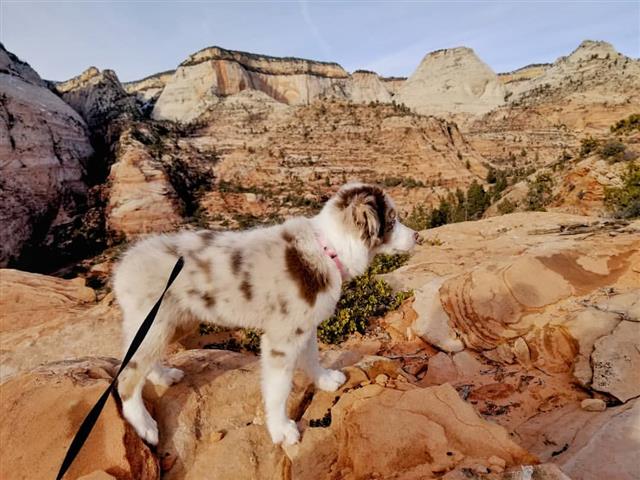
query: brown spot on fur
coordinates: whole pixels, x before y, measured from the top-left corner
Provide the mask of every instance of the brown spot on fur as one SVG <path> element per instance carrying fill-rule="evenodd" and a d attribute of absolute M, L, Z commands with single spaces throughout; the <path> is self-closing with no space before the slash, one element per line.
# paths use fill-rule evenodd
<path fill-rule="evenodd" d="M 297 329 L 296 327 L 295 333 L 296 335 L 300 335 L 304 334 L 304 330 L 298 327 Z"/>
<path fill-rule="evenodd" d="M 240 272 L 242 265 L 243 257 L 242 259 L 242 254 L 240 250 L 235 250 L 232 254 L 230 258 L 231 262 L 231 269 L 232 273 L 236 275 Z"/>
<path fill-rule="evenodd" d="M 212 278 L 212 265 L 210 259 L 203 259 L 194 253 L 190 254 L 190 258 L 196 265 L 199 270 L 203 272 L 207 280 L 207 281 L 211 282 Z"/>
<path fill-rule="evenodd" d="M 137 369 L 138 366 L 136 361 L 130 361 L 127 366 L 127 368 L 134 369 L 134 370 Z"/>
<path fill-rule="evenodd" d="M 282 238 L 288 243 L 289 243 L 293 242 L 294 238 L 291 233 L 287 231 L 283 231 L 282 234 Z"/>
<path fill-rule="evenodd" d="M 189 288 L 186 293 L 191 296 L 194 296 L 199 295 L 199 292 L 196 290 L 192 288 Z"/>
<path fill-rule="evenodd" d="M 201 296 L 202 301 L 204 302 L 206 307 L 209 308 L 213 307 L 215 304 L 215 299 L 211 294 L 207 293 L 203 293 Z"/>
<path fill-rule="evenodd" d="M 285 299 L 279 298 L 279 303 L 280 311 L 282 315 L 288 315 L 289 312 L 288 308 L 288 304 Z"/>
<path fill-rule="evenodd" d="M 172 244 L 168 244 L 166 245 L 165 246 L 165 252 L 170 255 L 176 257 L 180 256 L 178 250 L 176 246 Z"/>
<path fill-rule="evenodd" d="M 312 306 L 315 304 L 318 293 L 325 290 L 328 285 L 328 278 L 323 273 L 319 271 L 304 258 L 299 250 L 293 246 L 288 246 L 285 251 L 285 258 L 287 270 L 292 279 L 297 283 L 300 296 Z"/>
<path fill-rule="evenodd" d="M 202 231 L 198 232 L 198 235 L 202 238 L 204 242 L 210 245 L 212 244 L 217 235 L 217 233 L 213 231 L 209 230 L 204 230 L 206 231 Z"/>
<path fill-rule="evenodd" d="M 273 349 L 271 349 L 270 353 L 272 357 L 284 357 L 285 355 L 285 353 L 281 351 Z"/>
<path fill-rule="evenodd" d="M 245 275 L 240 285 L 240 289 L 243 294 L 243 295 L 247 301 L 251 300 L 253 295 L 252 286 L 249 280 L 250 280 L 248 272 L 245 272 Z"/>

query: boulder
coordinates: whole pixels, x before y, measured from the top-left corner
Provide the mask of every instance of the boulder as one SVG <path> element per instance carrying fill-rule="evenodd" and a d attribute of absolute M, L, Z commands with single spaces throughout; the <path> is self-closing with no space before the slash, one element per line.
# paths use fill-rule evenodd
<path fill-rule="evenodd" d="M 117 365 L 113 359 L 93 359 L 66 361 L 50 364 L 14 378 L 0 385 L 0 396 L 3 400 L 4 410 L 0 426 L 0 442 L 3 446 L 0 452 L 0 475 L 3 479 L 52 478 L 60 466 L 73 437 L 85 416 L 107 386 Z M 95 427 L 65 478 L 89 478 L 93 480 L 115 478 L 125 480 L 156 480 L 161 477 L 158 462 L 151 451 L 122 417 L 114 398 L 109 398 Z"/>

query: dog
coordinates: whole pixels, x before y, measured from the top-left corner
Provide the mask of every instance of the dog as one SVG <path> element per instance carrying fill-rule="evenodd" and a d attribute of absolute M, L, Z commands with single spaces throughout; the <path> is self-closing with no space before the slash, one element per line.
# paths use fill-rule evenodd
<path fill-rule="evenodd" d="M 340 296 L 342 282 L 363 273 L 377 253 L 409 252 L 420 238 L 416 232 L 399 222 L 392 199 L 377 186 L 352 182 L 344 186 L 325 204 L 319 214 L 312 218 L 296 217 L 279 225 L 243 231 L 186 231 L 169 235 L 155 235 L 141 241 L 127 251 L 115 269 L 113 286 L 116 298 L 122 310 L 125 352 L 141 323 L 158 298 L 177 259 L 184 257 L 184 268 L 166 294 L 152 327 L 117 384 L 124 416 L 145 441 L 153 445 L 158 444 L 158 426 L 143 404 L 142 391 L 146 378 L 155 384 L 170 385 L 181 380 L 184 372 L 161 365 L 160 358 L 177 329 L 194 321 L 209 322 L 222 326 L 260 329 L 264 332 L 261 338 L 261 385 L 268 431 L 274 444 L 296 444 L 300 436 L 296 423 L 287 416 L 286 403 L 291 390 L 294 370 L 297 363 L 321 390 L 336 391 L 347 379 L 342 372 L 320 366 L 316 332 L 317 326 L 333 314 Z"/>

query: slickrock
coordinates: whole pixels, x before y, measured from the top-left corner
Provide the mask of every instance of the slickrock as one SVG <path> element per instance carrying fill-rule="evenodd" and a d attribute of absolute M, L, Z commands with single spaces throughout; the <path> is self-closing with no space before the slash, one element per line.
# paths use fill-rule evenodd
<path fill-rule="evenodd" d="M 416 70 L 405 82 L 394 99 L 404 104 L 419 113 L 430 115 L 449 115 L 457 113 L 483 114 L 505 103 L 506 90 L 494 72 L 480 60 L 472 49 L 461 47 L 435 51 L 426 55 Z"/>
<path fill-rule="evenodd" d="M 0 380 L 2 381 L 47 362 L 79 357 L 87 354 L 119 356 L 121 352 L 120 316 L 111 294 L 97 304 L 95 291 L 86 286 L 83 279 L 67 280 L 9 269 L 0 269 L 0 309 L 2 313 L 0 325 Z"/>
<path fill-rule="evenodd" d="M 23 263 L 30 250 L 44 240 L 51 228 L 69 223 L 87 194 L 84 179 L 86 163 L 93 151 L 89 141 L 86 125 L 81 117 L 58 97 L 45 87 L 35 72 L 0 45 L 0 144 L 0 222 L 2 226 L 0 233 L 0 266 Z"/>
<path fill-rule="evenodd" d="M 571 479 L 594 480 L 608 478 L 624 480 L 636 480 L 638 475 L 636 453 L 640 441 L 640 403 L 637 399 L 620 406 L 608 408 L 603 412 L 593 412 L 582 410 L 578 404 L 568 404 L 545 413 L 540 413 L 516 429 L 515 434 L 524 447 L 537 453 L 541 460 L 556 463 Z"/>
<path fill-rule="evenodd" d="M 609 335 L 604 336 L 596 341 L 591 358 L 593 366 L 593 373 L 592 388 L 596 390 L 609 393 L 624 402 L 634 397 L 640 396 L 640 322 L 622 320 Z"/>
<path fill-rule="evenodd" d="M 0 477 L 7 480 L 30 478 L 51 478 L 58 469 L 76 431 L 85 416 L 106 387 L 116 367 L 115 361 L 106 359 L 68 361 L 50 364 L 10 380 L 0 385 L 0 396 L 3 400 L 3 417 L 0 423 Z M 155 480 L 160 478 L 158 462 L 151 451 L 122 417 L 113 398 L 109 398 L 95 428 L 65 478 L 80 478 L 103 479 L 114 478 L 130 480 Z"/>

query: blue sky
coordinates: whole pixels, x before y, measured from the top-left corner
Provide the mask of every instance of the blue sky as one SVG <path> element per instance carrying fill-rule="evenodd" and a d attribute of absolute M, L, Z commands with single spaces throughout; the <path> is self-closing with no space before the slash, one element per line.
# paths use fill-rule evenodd
<path fill-rule="evenodd" d="M 469 46 L 496 71 L 509 71 L 530 63 L 549 62 L 569 53 L 584 39 L 607 40 L 623 53 L 636 58 L 640 56 L 640 1 L 608 2 L 354 2 L 229 2 L 149 1 L 39 2 L 0 0 L 0 39 L 5 47 L 33 66 L 44 79 L 64 80 L 91 66 L 114 69 L 123 81 L 132 80 L 175 67 L 191 53 L 210 45 L 278 56 L 292 56 L 337 62 L 350 71 L 360 68 L 373 70 L 383 75 L 409 76 L 426 53 L 440 48 Z"/>

